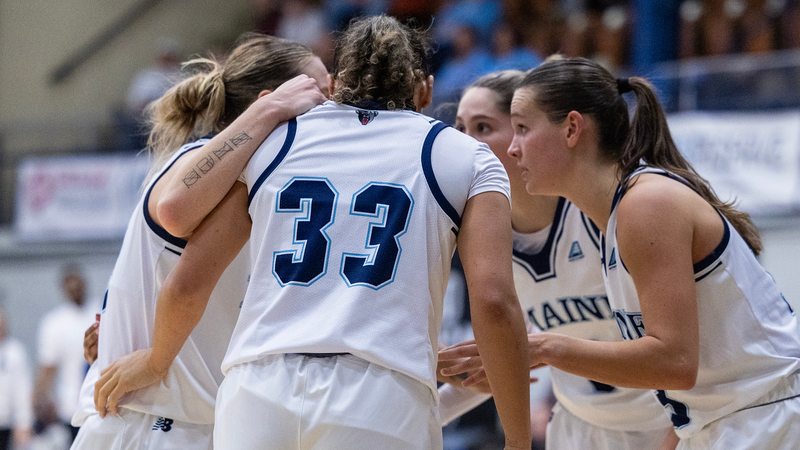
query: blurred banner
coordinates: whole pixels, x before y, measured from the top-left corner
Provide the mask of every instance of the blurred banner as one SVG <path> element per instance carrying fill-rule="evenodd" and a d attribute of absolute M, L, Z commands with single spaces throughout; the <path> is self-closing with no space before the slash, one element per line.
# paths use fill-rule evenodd
<path fill-rule="evenodd" d="M 708 180 L 722 201 L 736 199 L 738 208 L 755 215 L 783 214 L 800 209 L 800 187 L 798 183 L 800 168 L 800 111 L 774 113 L 743 113 L 695 112 L 677 113 L 669 116 L 668 121 L 675 143 L 701 176 Z"/>
<path fill-rule="evenodd" d="M 131 155 L 88 155 L 82 156 L 30 158 L 20 164 L 17 174 L 16 204 L 14 226 L 16 237 L 25 241 L 96 239 L 119 238 L 123 236 L 132 212 L 137 203 L 142 183 L 149 169 L 148 157 Z"/>

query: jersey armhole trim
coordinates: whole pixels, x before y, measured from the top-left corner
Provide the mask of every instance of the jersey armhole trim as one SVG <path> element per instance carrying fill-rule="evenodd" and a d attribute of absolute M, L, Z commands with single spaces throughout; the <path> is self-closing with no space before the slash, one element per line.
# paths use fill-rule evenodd
<path fill-rule="evenodd" d="M 461 222 L 461 217 L 455 209 L 449 202 L 444 195 L 435 177 L 432 165 L 432 147 L 435 139 L 442 130 L 448 127 L 445 123 L 437 122 L 431 129 L 425 139 L 422 150 L 421 161 L 424 175 L 432 194 L 442 210 L 447 214 L 457 227 L 460 228 Z"/>
<path fill-rule="evenodd" d="M 248 208 L 251 203 L 254 196 L 260 187 L 264 182 L 284 159 L 292 145 L 296 135 L 297 123 L 296 119 L 291 119 L 288 123 L 287 135 L 282 147 L 274 159 L 259 177 L 253 185 L 253 187 L 248 197 Z"/>
<path fill-rule="evenodd" d="M 149 212 L 149 200 L 152 190 L 157 182 L 162 178 L 165 173 L 169 171 L 174 164 L 183 156 L 191 151 L 202 147 L 206 142 L 189 147 L 177 157 L 160 173 L 147 190 L 143 204 L 143 210 L 145 221 L 150 229 L 158 236 L 167 242 L 182 249 L 185 248 L 187 241 L 171 234 L 153 220 Z"/>
<path fill-rule="evenodd" d="M 714 261 L 718 260 L 726 249 L 730 240 L 730 226 L 721 213 L 717 211 L 723 223 L 724 229 L 724 233 L 720 242 L 710 254 L 697 263 L 693 265 L 694 274 L 697 275 L 705 269 L 712 265 Z"/>

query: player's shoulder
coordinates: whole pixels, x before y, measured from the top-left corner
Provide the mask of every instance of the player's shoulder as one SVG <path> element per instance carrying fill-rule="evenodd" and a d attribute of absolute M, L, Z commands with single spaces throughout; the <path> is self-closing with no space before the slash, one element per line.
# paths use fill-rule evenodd
<path fill-rule="evenodd" d="M 469 148 L 476 149 L 481 146 L 481 142 L 466 134 L 461 132 L 450 126 L 444 126 L 436 139 L 441 139 L 446 142 L 464 148 Z"/>
<path fill-rule="evenodd" d="M 624 216 L 633 215 L 631 216 L 651 215 L 658 217 L 667 217 L 674 214 L 689 212 L 700 197 L 697 193 L 684 183 L 674 178 L 656 173 L 644 173 L 632 177 L 628 182 L 623 195 L 619 201 L 619 215 Z"/>
<path fill-rule="evenodd" d="M 675 245 L 691 237 L 697 214 L 703 206 L 709 207 L 700 196 L 682 182 L 672 178 L 650 173 L 635 177 L 623 197 L 619 200 L 616 225 L 617 238 L 621 246 L 633 251 L 647 251 L 646 245 L 653 245 L 657 241 L 662 243 L 670 241 Z"/>

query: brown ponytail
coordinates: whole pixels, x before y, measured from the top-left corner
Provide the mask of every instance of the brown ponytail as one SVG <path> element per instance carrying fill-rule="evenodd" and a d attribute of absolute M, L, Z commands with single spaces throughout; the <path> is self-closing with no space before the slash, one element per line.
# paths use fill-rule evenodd
<path fill-rule="evenodd" d="M 536 93 L 535 101 L 540 109 L 546 112 L 550 121 L 557 123 L 563 121 L 571 110 L 593 117 L 598 126 L 600 154 L 609 161 L 615 161 L 619 166 L 621 180 L 625 179 L 644 161 L 647 165 L 667 170 L 683 178 L 710 204 L 727 218 L 757 256 L 763 248 L 758 230 L 748 214 L 735 209 L 732 202 L 727 203 L 720 200 L 707 181 L 700 176 L 678 150 L 671 136 L 664 112 L 658 101 L 651 84 L 643 78 L 633 77 L 618 82 L 607 70 L 592 61 L 582 58 L 562 58 L 546 62 L 529 73 L 523 80 L 519 88 L 534 88 Z M 628 106 L 621 94 L 629 89 L 636 95 L 636 107 L 633 118 L 629 123 Z"/>
<path fill-rule="evenodd" d="M 192 74 L 172 87 L 159 99 L 149 105 L 146 112 L 150 128 L 147 149 L 155 158 L 148 179 L 159 170 L 170 156 L 183 145 L 195 139 L 223 130 L 257 99 L 259 93 L 264 90 L 274 90 L 282 83 L 300 74 L 314 55 L 308 47 L 276 37 L 247 33 L 240 38 L 239 43 L 223 64 L 211 58 L 195 58 L 183 64 L 183 70 Z"/>

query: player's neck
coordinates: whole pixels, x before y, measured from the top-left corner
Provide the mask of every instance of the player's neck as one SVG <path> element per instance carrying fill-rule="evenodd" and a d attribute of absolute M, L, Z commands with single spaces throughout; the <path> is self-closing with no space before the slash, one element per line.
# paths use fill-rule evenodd
<path fill-rule="evenodd" d="M 573 187 L 566 196 L 569 200 L 590 218 L 605 235 L 610 216 L 613 199 L 619 182 L 618 175 L 618 168 L 616 164 L 601 164 L 593 166 L 581 176 L 579 181 L 573 183 Z"/>
<path fill-rule="evenodd" d="M 552 224 L 559 197 L 549 196 L 531 195 L 524 191 L 518 193 L 512 186 L 512 209 L 511 213 L 512 227 L 516 232 L 523 233 L 533 233 L 541 230 Z"/>

